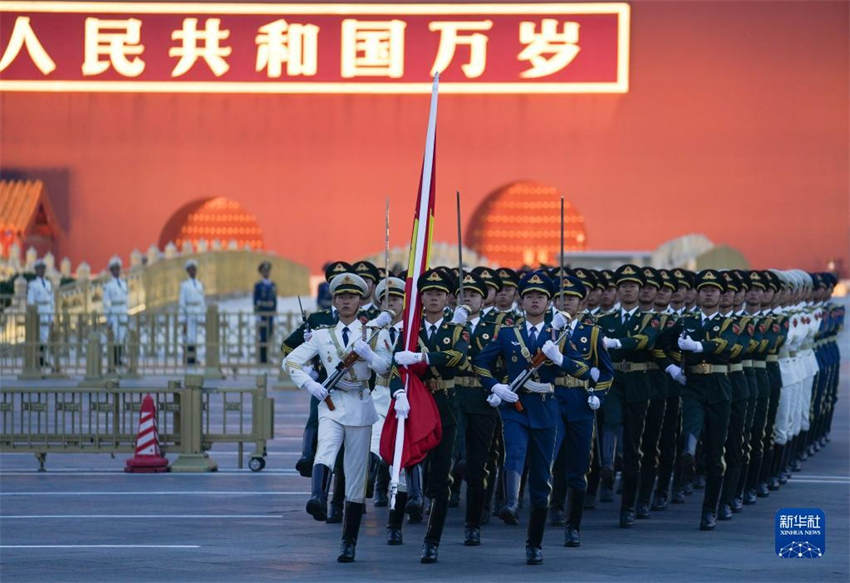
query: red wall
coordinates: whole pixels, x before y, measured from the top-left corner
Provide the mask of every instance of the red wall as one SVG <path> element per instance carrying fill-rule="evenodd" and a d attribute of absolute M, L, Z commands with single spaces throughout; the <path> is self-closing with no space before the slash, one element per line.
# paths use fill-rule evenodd
<path fill-rule="evenodd" d="M 652 2 L 632 2 L 631 90 L 627 95 L 541 96 L 444 96 L 440 98 L 437 175 L 438 187 L 436 239 L 454 241 L 454 189 L 464 194 L 464 221 L 488 192 L 515 179 L 533 179 L 561 187 L 585 219 L 590 249 L 650 249 L 675 236 L 694 231 L 741 249 L 755 266 L 821 268 L 833 256 L 850 265 L 850 219 L 848 185 L 848 3 L 844 2 Z M 405 245 L 409 236 L 427 115 L 427 96 L 339 96 L 24 94 L 0 94 L 0 163 L 4 170 L 67 171 L 67 192 L 51 192 L 58 214 L 69 225 L 63 253 L 100 269 L 111 255 L 154 244 L 171 214 L 193 199 L 219 195 L 233 198 L 258 217 L 268 248 L 317 270 L 326 259 L 358 257 L 382 249 L 384 198 L 391 196 L 392 245 Z"/>

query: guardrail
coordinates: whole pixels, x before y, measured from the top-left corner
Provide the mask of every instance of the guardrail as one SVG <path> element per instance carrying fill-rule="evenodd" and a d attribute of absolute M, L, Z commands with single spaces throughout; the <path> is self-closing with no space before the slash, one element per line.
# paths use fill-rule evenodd
<path fill-rule="evenodd" d="M 265 341 L 260 341 L 260 329 L 268 325 L 252 312 L 220 312 L 213 303 L 198 324 L 197 345 L 197 364 L 189 366 L 186 360 L 186 344 L 182 327 L 175 312 L 143 312 L 128 316 L 127 334 L 119 352 L 111 330 L 102 314 L 87 313 L 81 314 L 58 313 L 54 316 L 47 344 L 43 348 L 39 342 L 38 315 L 33 306 L 28 306 L 25 312 L 0 312 L 0 375 L 18 375 L 22 378 L 41 378 L 46 376 L 85 375 L 88 380 L 121 377 L 132 378 L 144 375 L 180 374 L 202 370 L 207 377 L 222 377 L 225 373 L 240 374 L 276 373 L 282 359 L 280 348 L 283 339 L 300 324 L 301 316 L 299 312 L 281 312 L 273 315 L 273 326 Z M 265 353 L 265 362 L 261 362 L 261 353 Z"/>
<path fill-rule="evenodd" d="M 244 443 L 254 444 L 249 466 L 254 472 L 265 468 L 266 442 L 274 437 L 274 401 L 267 396 L 267 376 L 259 375 L 254 386 L 233 386 L 205 387 L 202 375 L 187 375 L 183 381 L 169 381 L 165 387 L 121 387 L 113 383 L 100 387 L 0 387 L 0 452 L 33 452 L 44 472 L 47 453 L 133 453 L 142 400 L 149 393 L 155 401 L 160 445 L 163 453 L 179 453 L 170 470 L 180 472 L 212 471 L 218 467 L 207 453 L 215 443 L 236 443 L 238 447 L 238 467 L 243 468 Z"/>

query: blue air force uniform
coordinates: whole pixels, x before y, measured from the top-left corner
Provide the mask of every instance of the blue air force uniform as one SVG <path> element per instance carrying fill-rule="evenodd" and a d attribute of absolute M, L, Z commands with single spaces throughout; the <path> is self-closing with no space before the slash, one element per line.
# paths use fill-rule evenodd
<path fill-rule="evenodd" d="M 253 295 L 253 306 L 257 321 L 258 362 L 262 364 L 268 363 L 268 351 L 270 342 L 273 336 L 274 328 L 274 320 L 277 307 L 277 295 L 276 286 L 274 282 L 265 277 L 255 284 Z M 268 262 L 264 262 L 260 267 L 262 269 Z"/>

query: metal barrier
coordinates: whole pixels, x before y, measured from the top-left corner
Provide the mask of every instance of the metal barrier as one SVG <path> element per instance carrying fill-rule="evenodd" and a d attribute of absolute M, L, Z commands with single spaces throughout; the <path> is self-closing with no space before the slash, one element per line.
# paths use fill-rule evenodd
<path fill-rule="evenodd" d="M 215 443 L 236 443 L 238 447 L 238 467 L 243 468 L 244 443 L 254 444 L 249 466 L 254 472 L 265 468 L 266 442 L 274 436 L 274 400 L 267 397 L 267 376 L 257 376 L 255 386 L 239 387 L 204 387 L 202 375 L 187 375 L 183 381 L 169 381 L 166 387 L 122 387 L 112 384 L 102 387 L 3 387 L 0 391 L 0 452 L 33 452 L 43 472 L 47 453 L 133 453 L 142 400 L 146 394 L 151 394 L 156 404 L 158 433 L 162 452 L 180 454 L 171 465 L 171 471 L 182 472 L 214 471 L 218 466 L 207 453 Z"/>
<path fill-rule="evenodd" d="M 177 374 L 200 370 L 187 365 L 183 327 L 175 312 L 143 312 L 129 316 L 126 339 L 117 352 L 111 330 L 102 314 L 71 314 L 64 312 L 55 314 L 48 343 L 42 348 L 38 336 L 38 315 L 33 306 L 28 306 L 25 312 L 0 312 L 0 375 L 18 375 L 22 378 L 41 378 L 45 376 L 85 375 L 88 380 L 104 378 L 102 370 L 106 371 L 106 378 Z M 251 375 L 277 371 L 282 358 L 280 347 L 284 338 L 300 324 L 301 316 L 298 312 L 275 313 L 273 329 L 264 344 L 259 341 L 259 328 L 265 325 L 253 312 L 220 312 L 213 303 L 198 323 L 197 354 L 204 373 L 208 378 L 222 377 L 226 373 Z M 261 351 L 266 353 L 266 363 L 259 362 Z M 41 362 L 42 351 L 45 358 L 44 367 Z"/>

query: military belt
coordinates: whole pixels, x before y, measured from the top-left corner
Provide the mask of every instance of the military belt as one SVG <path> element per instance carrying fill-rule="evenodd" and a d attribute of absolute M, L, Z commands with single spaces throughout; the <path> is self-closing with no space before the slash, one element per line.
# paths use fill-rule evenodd
<path fill-rule="evenodd" d="M 738 363 L 736 364 L 730 364 L 729 367 L 729 372 L 742 372 L 744 367 L 743 363 Z"/>
<path fill-rule="evenodd" d="M 454 382 L 455 386 L 461 387 L 474 388 L 481 388 L 481 383 L 477 378 L 473 377 L 455 377 Z"/>
<path fill-rule="evenodd" d="M 658 364 L 651 362 L 647 362 L 649 363 L 645 363 L 647 367 L 647 370 L 661 370 Z"/>
<path fill-rule="evenodd" d="M 617 362 L 619 363 L 613 363 L 613 368 L 618 371 L 623 372 L 634 372 L 645 371 L 649 369 L 648 363 Z"/>
<path fill-rule="evenodd" d="M 742 360 L 741 363 L 743 367 L 753 367 L 753 360 L 751 359 L 744 359 L 746 360 Z"/>
<path fill-rule="evenodd" d="M 753 362 L 753 367 L 755 368 L 759 368 L 763 369 L 766 368 L 766 362 L 764 361 L 758 361 L 758 360 Z"/>
<path fill-rule="evenodd" d="M 793 358 L 797 356 L 797 352 L 795 351 L 789 351 L 789 357 Z"/>
<path fill-rule="evenodd" d="M 424 381 L 424 383 L 429 390 L 433 393 L 447 391 L 455 387 L 455 379 L 444 380 L 440 379 L 436 379 L 432 378 Z"/>
<path fill-rule="evenodd" d="M 701 364 L 689 366 L 687 370 L 689 374 L 705 375 L 712 374 L 727 374 L 729 367 L 726 365 L 716 365 L 708 363 L 699 363 Z"/>
<path fill-rule="evenodd" d="M 565 376 L 563 377 L 559 377 L 555 379 L 554 384 L 556 387 L 579 388 L 588 388 L 588 382 L 576 378 L 571 376 Z"/>
<path fill-rule="evenodd" d="M 766 362 L 778 362 L 779 360 L 779 356 L 775 354 L 771 354 L 766 356 Z"/>

